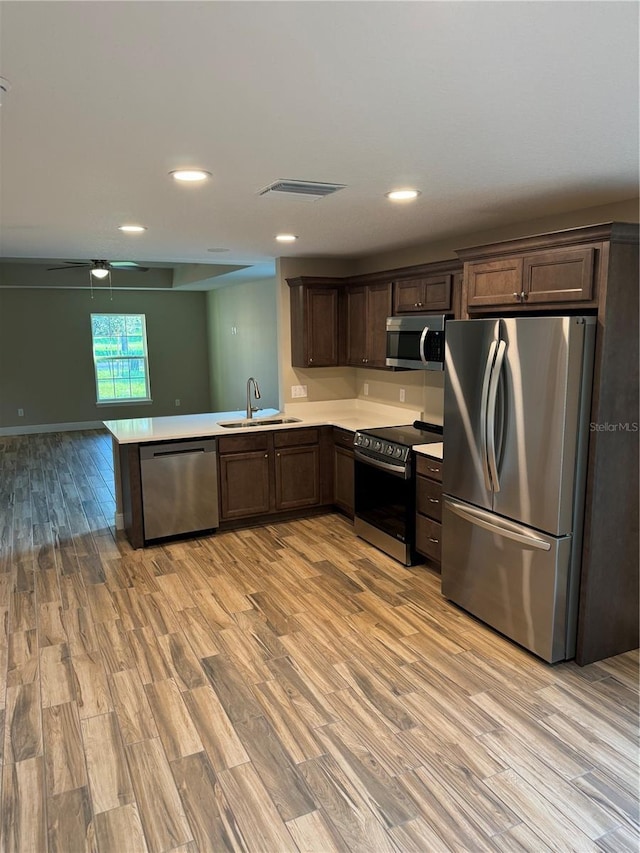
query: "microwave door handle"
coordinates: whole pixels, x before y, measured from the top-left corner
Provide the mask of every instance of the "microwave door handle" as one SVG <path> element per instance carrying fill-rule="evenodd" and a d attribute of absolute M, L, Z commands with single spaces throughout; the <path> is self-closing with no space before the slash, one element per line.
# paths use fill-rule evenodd
<path fill-rule="evenodd" d="M 495 422 L 497 399 L 497 392 L 506 349 L 506 344 L 504 340 L 500 340 L 497 344 L 494 366 L 490 378 L 487 403 L 487 459 L 494 492 L 500 492 L 495 441 Z"/>
<path fill-rule="evenodd" d="M 490 345 L 485 367 L 482 387 L 480 417 L 480 439 L 482 464 L 486 490 L 491 492 L 493 488 L 491 481 L 488 462 L 488 437 L 487 422 L 488 402 L 490 382 L 495 355 L 498 342 L 494 340 Z"/>
<path fill-rule="evenodd" d="M 428 335 L 429 331 L 429 326 L 425 326 L 421 334 L 419 345 L 419 354 L 422 362 L 425 366 L 429 364 L 425 356 L 425 347 L 426 339 Z"/>

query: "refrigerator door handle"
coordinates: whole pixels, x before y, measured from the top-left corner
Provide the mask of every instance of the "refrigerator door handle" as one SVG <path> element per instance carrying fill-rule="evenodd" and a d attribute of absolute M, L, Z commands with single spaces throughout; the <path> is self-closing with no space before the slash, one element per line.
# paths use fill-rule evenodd
<path fill-rule="evenodd" d="M 429 326 L 425 326 L 421 334 L 419 345 L 419 353 L 422 363 L 426 365 L 429 364 L 425 356 L 425 344 L 427 336 L 429 332 Z"/>
<path fill-rule="evenodd" d="M 488 464 L 492 486 L 494 492 L 500 491 L 495 442 L 495 421 L 497 398 L 497 392 L 507 343 L 503 340 L 499 340 L 497 345 L 493 369 L 490 376 L 486 411 L 487 455 Z"/>
<path fill-rule="evenodd" d="M 465 520 L 500 536 L 513 540 L 533 549 L 547 551 L 551 550 L 551 544 L 541 537 L 536 536 L 528 528 L 503 520 L 497 521 L 496 516 L 492 513 L 469 507 L 447 498 L 446 506 L 454 513 Z"/>
<path fill-rule="evenodd" d="M 482 463 L 485 485 L 488 492 L 493 490 L 489 469 L 487 456 L 488 452 L 487 416 L 488 408 L 488 402 L 490 382 L 495 355 L 498 342 L 494 340 L 490 345 L 485 368 L 482 387 L 480 415 L 480 438 Z"/>

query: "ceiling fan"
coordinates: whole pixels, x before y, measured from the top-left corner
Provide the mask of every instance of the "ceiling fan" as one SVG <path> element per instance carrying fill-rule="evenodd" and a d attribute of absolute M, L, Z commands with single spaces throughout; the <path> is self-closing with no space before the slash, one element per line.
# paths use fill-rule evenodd
<path fill-rule="evenodd" d="M 92 276 L 101 279 L 107 277 L 111 271 L 136 272 L 147 272 L 150 268 L 141 266 L 134 262 L 130 261 L 116 261 L 110 262 L 106 260 L 93 260 L 85 262 L 66 261 L 63 266 L 50 267 L 47 271 L 76 269 L 81 268 L 89 268 Z"/>

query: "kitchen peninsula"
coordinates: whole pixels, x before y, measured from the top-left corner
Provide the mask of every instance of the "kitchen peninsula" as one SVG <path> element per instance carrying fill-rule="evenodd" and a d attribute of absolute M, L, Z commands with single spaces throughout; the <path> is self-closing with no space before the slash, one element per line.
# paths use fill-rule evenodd
<path fill-rule="evenodd" d="M 145 544 L 143 495 L 140 457 L 141 449 L 157 444 L 210 439 L 217 439 L 220 524 L 222 529 L 258 521 L 260 516 L 269 515 L 269 521 L 283 520 L 303 514 L 324 511 L 334 503 L 334 428 L 348 434 L 364 428 L 407 424 L 422 416 L 421 411 L 355 399 L 326 402 L 289 404 L 281 414 L 272 409 L 263 410 L 248 429 L 242 412 L 223 412 L 152 418 L 124 419 L 104 422 L 112 436 L 116 477 L 116 527 L 124 528 L 131 544 L 138 549 Z M 278 413 L 290 422 L 273 424 Z M 252 492 L 250 501 L 246 493 L 250 483 Z M 227 422 L 235 423 L 232 427 L 223 426 Z"/>

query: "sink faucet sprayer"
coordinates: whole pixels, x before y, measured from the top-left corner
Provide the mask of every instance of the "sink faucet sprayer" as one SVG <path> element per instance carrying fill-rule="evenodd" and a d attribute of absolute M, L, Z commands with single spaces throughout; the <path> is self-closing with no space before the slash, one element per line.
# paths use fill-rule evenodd
<path fill-rule="evenodd" d="M 253 412 L 258 410 L 257 407 L 252 407 L 251 402 L 251 383 L 253 383 L 256 401 L 261 398 L 260 390 L 257 382 L 254 377 L 249 377 L 247 384 L 246 411 L 246 418 L 251 420 L 253 416 Z"/>

